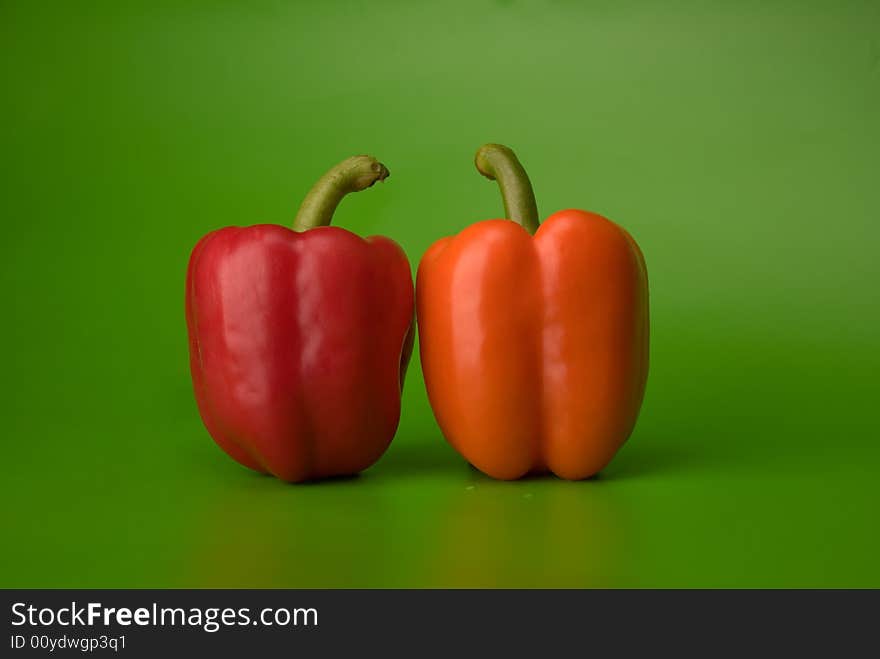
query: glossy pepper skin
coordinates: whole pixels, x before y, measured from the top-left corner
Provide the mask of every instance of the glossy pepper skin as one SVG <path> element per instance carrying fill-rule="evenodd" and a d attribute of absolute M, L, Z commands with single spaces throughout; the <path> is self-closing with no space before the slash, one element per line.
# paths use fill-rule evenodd
<path fill-rule="evenodd" d="M 387 177 L 387 170 L 372 158 L 357 155 L 334 168 L 310 191 L 295 221 L 295 230 L 272 224 L 224 228 L 206 235 L 191 252 L 186 285 L 186 307 L 192 380 L 200 414 L 211 436 L 226 453 L 243 465 L 290 482 L 356 473 L 376 462 L 394 437 L 399 418 L 401 388 L 412 345 L 413 287 L 408 260 L 398 245 L 385 237 L 362 238 L 344 229 L 326 226 L 344 193 L 359 190 Z"/>
<path fill-rule="evenodd" d="M 569 209 L 553 214 L 538 227 L 536 207 L 528 178 L 511 150 L 499 145 L 486 145 L 477 152 L 477 167 L 486 177 L 499 180 L 509 219 L 478 222 L 453 237 L 441 239 L 428 250 L 419 266 L 416 293 L 422 367 L 431 405 L 445 437 L 474 467 L 497 479 L 515 479 L 530 473 L 552 472 L 565 479 L 586 479 L 605 467 L 633 430 L 643 397 L 648 369 L 648 290 L 645 263 L 639 247 L 625 230 L 598 214 Z"/>

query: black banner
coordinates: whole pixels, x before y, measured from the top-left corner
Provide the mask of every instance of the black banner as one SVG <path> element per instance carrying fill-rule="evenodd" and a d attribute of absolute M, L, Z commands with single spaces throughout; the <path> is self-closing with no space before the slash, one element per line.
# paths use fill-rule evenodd
<path fill-rule="evenodd" d="M 567 651 L 625 653 L 685 652 L 715 655 L 720 651 L 763 652 L 826 651 L 840 656 L 875 648 L 879 591 L 620 591 L 505 591 L 188 590 L 3 590 L 8 632 L 3 657 L 86 655 L 142 657 L 212 652 L 222 654 L 305 653 L 325 656 L 339 653 L 413 655 L 442 652 L 465 654 L 546 653 Z"/>

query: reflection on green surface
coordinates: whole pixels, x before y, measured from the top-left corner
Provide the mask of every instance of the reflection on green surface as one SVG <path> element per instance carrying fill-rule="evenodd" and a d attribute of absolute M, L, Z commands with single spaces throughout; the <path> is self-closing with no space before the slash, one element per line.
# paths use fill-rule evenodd
<path fill-rule="evenodd" d="M 298 493 L 296 506 L 288 496 L 267 496 L 266 491 L 238 493 L 209 507 L 204 523 L 194 535 L 191 578 L 201 585 L 233 587 L 274 587 L 292 584 L 315 587 L 408 585 L 447 587 L 495 586 L 509 584 L 555 586 L 583 585 L 604 586 L 613 584 L 623 519 L 602 491 L 578 489 L 576 485 L 557 481 L 532 482 L 524 490 L 464 474 L 462 480 L 471 484 L 429 490 L 433 503 L 416 516 L 412 504 L 388 490 L 377 490 L 356 482 L 322 484 L 322 493 Z"/>
<path fill-rule="evenodd" d="M 206 3 L 192 2 L 59 4 L 53 12 L 22 1 L 0 5 L 2 240 L 0 244 L 0 284 L 4 293 L 2 410 L 4 459 L 0 586 L 880 586 L 880 537 L 876 525 L 878 318 L 876 301 L 880 144 L 879 5 L 870 2 L 684 3 L 453 2 L 438 6 L 396 1 Z M 290 221 L 309 184 L 330 165 L 353 153 L 375 153 L 394 173 L 384 186 L 344 201 L 335 222 L 359 233 L 394 235 L 415 263 L 434 240 L 501 211 L 496 191 L 472 168 L 473 149 L 488 140 L 511 144 L 529 169 L 543 215 L 573 205 L 604 213 L 634 233 L 646 255 L 651 285 L 652 363 L 644 410 L 631 440 L 600 478 L 578 484 L 546 479 L 496 484 L 473 471 L 442 441 L 428 405 L 417 359 L 407 380 L 400 430 L 386 457 L 359 478 L 293 487 L 242 470 L 214 447 L 198 418 L 189 383 L 182 291 L 188 251 L 202 234 L 226 224 Z"/>
<path fill-rule="evenodd" d="M 419 585 L 443 587 L 495 586 L 508 584 L 556 586 L 581 585 L 612 585 L 626 512 L 613 506 L 613 497 L 601 487 L 587 488 L 553 479 L 530 480 L 515 485 L 494 482 L 467 468 L 457 467 L 443 478 L 424 483 L 408 493 L 406 484 L 384 487 L 371 482 L 372 476 L 335 480 L 296 489 L 255 475 L 239 482 L 239 487 L 207 505 L 200 524 L 191 530 L 191 564 L 186 578 L 200 585 L 223 587 L 275 587 L 292 584 L 313 587 Z M 422 498 L 428 505 L 413 506 L 412 496 Z"/>
<path fill-rule="evenodd" d="M 550 479 L 526 481 L 512 488 L 507 484 L 476 477 L 463 491 L 453 493 L 439 519 L 437 538 L 426 573 L 432 575 L 435 585 L 459 587 L 490 587 L 514 583 L 523 586 L 565 587 L 573 585 L 610 586 L 620 571 L 618 558 L 621 545 L 625 545 L 626 510 L 614 504 L 613 495 L 600 486 L 592 487 Z"/>

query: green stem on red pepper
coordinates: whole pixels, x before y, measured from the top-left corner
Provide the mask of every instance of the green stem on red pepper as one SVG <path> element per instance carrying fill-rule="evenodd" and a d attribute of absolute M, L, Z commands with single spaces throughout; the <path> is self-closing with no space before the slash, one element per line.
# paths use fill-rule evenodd
<path fill-rule="evenodd" d="M 360 155 L 348 158 L 332 168 L 318 180 L 305 197 L 294 220 L 293 227 L 295 231 L 305 231 L 312 228 L 330 225 L 335 209 L 346 194 L 363 190 L 371 186 L 377 181 L 382 181 L 390 175 L 388 169 L 372 156 Z"/>
<path fill-rule="evenodd" d="M 501 191 L 506 217 L 521 224 L 529 233 L 534 234 L 539 226 L 538 212 L 532 187 L 528 175 L 512 150 L 503 145 L 490 143 L 480 147 L 476 153 L 475 164 L 479 172 L 491 180 L 496 180 Z"/>

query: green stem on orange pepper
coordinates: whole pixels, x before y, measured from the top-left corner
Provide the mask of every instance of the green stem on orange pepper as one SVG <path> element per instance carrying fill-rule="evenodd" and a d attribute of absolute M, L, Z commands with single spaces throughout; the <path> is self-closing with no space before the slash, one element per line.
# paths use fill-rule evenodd
<path fill-rule="evenodd" d="M 491 180 L 496 180 L 501 191 L 506 217 L 521 224 L 530 234 L 534 234 L 539 226 L 538 212 L 532 187 L 528 175 L 512 150 L 503 145 L 490 143 L 480 147 L 476 153 L 475 164 L 479 172 Z"/>

